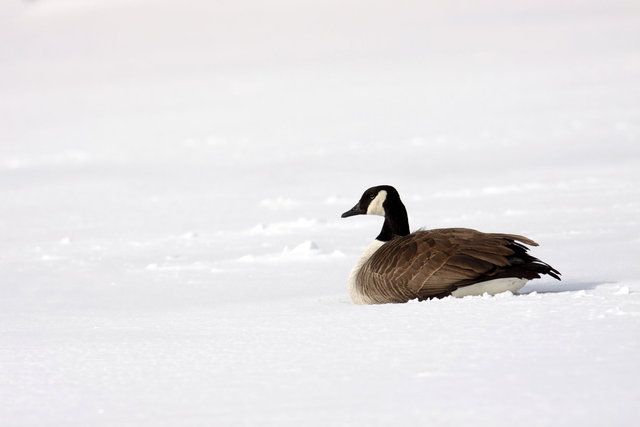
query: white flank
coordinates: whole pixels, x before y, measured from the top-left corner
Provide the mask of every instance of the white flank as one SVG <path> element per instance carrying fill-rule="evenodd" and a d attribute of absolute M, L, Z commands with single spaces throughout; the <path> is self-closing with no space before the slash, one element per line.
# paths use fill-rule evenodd
<path fill-rule="evenodd" d="M 369 298 L 359 292 L 358 292 L 356 284 L 356 277 L 363 265 L 385 242 L 376 239 L 367 247 L 351 271 L 348 281 L 349 294 L 352 300 L 355 304 L 368 304 L 372 303 Z"/>
<path fill-rule="evenodd" d="M 385 212 L 383 206 L 383 204 L 386 199 L 387 193 L 385 190 L 381 190 L 373 200 L 372 200 L 367 209 L 367 215 L 376 215 L 385 216 Z"/>
<path fill-rule="evenodd" d="M 451 293 L 455 297 L 475 296 L 482 295 L 486 293 L 493 295 L 508 291 L 515 292 L 523 287 L 527 283 L 528 279 L 514 278 L 502 278 L 483 282 L 459 288 Z"/>

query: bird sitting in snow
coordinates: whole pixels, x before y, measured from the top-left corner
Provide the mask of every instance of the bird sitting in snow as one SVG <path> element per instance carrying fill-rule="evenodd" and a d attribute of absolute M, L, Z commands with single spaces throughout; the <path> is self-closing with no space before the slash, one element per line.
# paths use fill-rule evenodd
<path fill-rule="evenodd" d="M 495 294 L 507 291 L 515 292 L 524 286 L 528 280 L 539 278 L 542 273 L 560 280 L 560 272 L 546 263 L 528 254 L 529 248 L 524 245 L 537 246 L 537 243 L 523 236 L 510 234 L 485 233 L 465 228 L 422 230 L 410 233 L 406 209 L 395 187 L 384 185 L 368 188 L 353 208 L 342 214 L 343 218 L 361 214 L 379 215 L 385 218 L 381 232 L 365 251 L 352 270 L 348 282 L 351 299 L 357 304 L 400 303 L 415 299 L 422 300 L 450 296 L 461 297 L 469 295 Z"/>

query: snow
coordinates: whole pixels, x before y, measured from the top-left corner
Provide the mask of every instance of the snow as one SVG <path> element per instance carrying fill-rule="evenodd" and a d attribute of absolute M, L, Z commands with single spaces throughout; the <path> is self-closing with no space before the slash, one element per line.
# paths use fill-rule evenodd
<path fill-rule="evenodd" d="M 0 3 L 0 426 L 128 425 L 637 425 L 640 415 L 640 262 L 640 10 L 634 1 L 517 1 L 439 2 L 292 1 L 179 2 L 45 0 Z M 562 271 L 563 282 L 547 278 L 531 282 L 517 293 L 376 306 L 355 306 L 348 297 L 347 280 L 350 270 L 381 227 L 381 217 L 340 218 L 370 185 L 394 184 L 406 203 L 412 228 L 462 227 L 526 235 L 541 244 L 532 253 Z"/>

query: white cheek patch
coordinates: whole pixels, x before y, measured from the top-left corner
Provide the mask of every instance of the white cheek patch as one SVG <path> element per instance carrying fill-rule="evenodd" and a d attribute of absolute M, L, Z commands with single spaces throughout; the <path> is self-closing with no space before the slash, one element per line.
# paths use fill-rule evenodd
<path fill-rule="evenodd" d="M 376 215 L 385 216 L 385 212 L 383 206 L 384 201 L 386 200 L 387 194 L 386 190 L 381 190 L 368 206 L 366 214 L 369 215 Z"/>

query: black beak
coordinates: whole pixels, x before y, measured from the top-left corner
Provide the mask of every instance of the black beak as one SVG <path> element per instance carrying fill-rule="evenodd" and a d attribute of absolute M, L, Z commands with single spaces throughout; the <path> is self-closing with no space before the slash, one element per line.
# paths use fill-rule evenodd
<path fill-rule="evenodd" d="M 343 213 L 341 216 L 343 218 L 361 214 L 365 214 L 366 212 L 362 210 L 359 206 L 359 204 L 356 204 L 353 208 L 348 211 Z"/>

